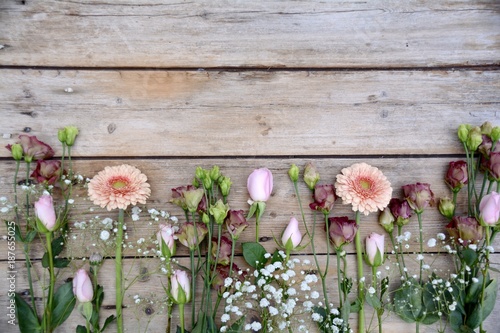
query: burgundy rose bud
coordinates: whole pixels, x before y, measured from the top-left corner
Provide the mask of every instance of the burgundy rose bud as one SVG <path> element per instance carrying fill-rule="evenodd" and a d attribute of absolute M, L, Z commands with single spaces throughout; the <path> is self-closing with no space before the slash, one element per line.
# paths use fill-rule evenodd
<path fill-rule="evenodd" d="M 402 186 L 405 198 L 412 209 L 417 213 L 422 213 L 426 207 L 430 206 L 434 204 L 434 195 L 430 188 L 430 185 L 426 183 L 416 183 Z"/>
<path fill-rule="evenodd" d="M 351 220 L 346 216 L 341 217 L 331 217 L 328 219 L 329 223 L 329 235 L 330 239 L 334 245 L 337 250 L 341 249 L 344 245 L 350 243 L 354 240 L 358 227 L 355 220 Z"/>
<path fill-rule="evenodd" d="M 23 135 L 19 135 L 19 142 L 23 148 L 24 158 L 26 162 L 31 162 L 34 160 L 48 159 L 54 156 L 54 151 L 50 146 L 39 140 L 34 136 Z M 10 144 L 7 149 L 11 150 Z"/>
<path fill-rule="evenodd" d="M 500 152 L 491 152 L 490 155 L 489 161 L 487 162 L 487 166 L 489 173 L 491 177 L 492 178 L 497 181 L 500 181 Z"/>
<path fill-rule="evenodd" d="M 229 210 L 225 222 L 227 229 L 233 240 L 237 240 L 240 236 L 243 231 L 247 228 L 249 224 L 246 219 L 243 210 Z"/>
<path fill-rule="evenodd" d="M 451 221 L 446 227 L 451 237 L 453 237 L 455 243 L 467 246 L 472 243 L 478 243 L 483 237 L 483 228 L 474 217 L 459 216 L 455 216 Z"/>
<path fill-rule="evenodd" d="M 232 245 L 233 243 L 228 233 L 226 233 L 221 236 L 220 242 L 220 246 L 218 250 L 218 238 L 213 236 L 212 241 L 212 262 L 216 262 L 215 261 L 217 257 L 217 264 L 225 265 L 229 265 L 231 257 L 232 249 Z"/>
<path fill-rule="evenodd" d="M 61 175 L 63 171 L 61 168 L 61 162 L 58 160 L 38 160 L 36 166 L 35 170 L 32 172 L 31 176 L 36 182 L 40 184 L 44 183 L 48 185 L 54 185 L 59 180 Z"/>
<path fill-rule="evenodd" d="M 410 218 L 412 215 L 412 210 L 407 200 L 401 200 L 397 198 L 392 198 L 389 203 L 388 207 L 390 210 L 393 216 L 394 216 L 395 222 L 398 226 L 402 226 L 408 223 Z"/>
<path fill-rule="evenodd" d="M 231 275 L 230 268 L 228 265 L 220 265 L 220 264 L 216 266 L 216 272 L 214 277 L 212 281 L 212 289 L 217 290 L 218 294 L 221 295 L 224 293 L 229 286 L 225 286 L 226 278 L 231 277 L 240 281 L 240 282 L 244 282 L 246 274 L 245 270 L 240 274 L 235 274 Z M 237 272 L 240 271 L 239 267 L 233 263 L 233 272 Z"/>
<path fill-rule="evenodd" d="M 335 192 L 334 185 L 328 184 L 330 185 L 316 185 L 314 189 L 313 196 L 314 201 L 309 205 L 311 209 L 320 211 L 326 214 L 330 212 L 333 208 L 334 203 L 337 198 Z"/>
<path fill-rule="evenodd" d="M 468 179 L 467 164 L 465 161 L 453 161 L 449 163 L 449 167 L 447 173 L 445 177 L 445 182 L 448 184 L 452 191 L 456 192 L 460 190 L 462 187 L 468 183 Z"/>

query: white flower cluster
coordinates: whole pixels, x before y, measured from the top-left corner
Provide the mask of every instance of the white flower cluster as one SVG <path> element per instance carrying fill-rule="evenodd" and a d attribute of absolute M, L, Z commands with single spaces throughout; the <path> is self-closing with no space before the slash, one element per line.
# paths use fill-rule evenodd
<path fill-rule="evenodd" d="M 232 324 L 245 315 L 250 320 L 242 327 L 246 331 L 259 331 L 264 329 L 268 332 L 279 331 L 292 327 L 300 332 L 309 332 L 306 320 L 314 305 L 310 300 L 318 298 L 320 294 L 311 288 L 318 280 L 317 276 L 302 268 L 305 262 L 309 265 L 311 261 L 302 262 L 296 258 L 286 261 L 284 252 L 280 251 L 281 260 L 268 263 L 262 267 L 248 273 L 243 282 L 238 279 L 226 278 L 225 283 L 226 291 L 223 295 L 225 303 L 224 313 L 221 317 L 222 326 L 220 332 L 227 332 Z M 265 257 L 270 258 L 271 254 Z"/>

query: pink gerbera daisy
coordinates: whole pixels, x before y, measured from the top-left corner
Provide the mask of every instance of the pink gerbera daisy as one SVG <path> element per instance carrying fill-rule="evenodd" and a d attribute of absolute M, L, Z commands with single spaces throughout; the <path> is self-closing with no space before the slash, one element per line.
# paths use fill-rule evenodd
<path fill-rule="evenodd" d="M 335 185 L 337 195 L 342 198 L 344 204 L 352 204 L 353 211 L 358 211 L 367 215 L 371 212 L 375 212 L 378 210 L 383 210 L 388 204 L 392 195 L 392 190 L 390 183 L 378 168 L 369 165 L 365 163 L 356 163 L 349 167 L 342 169 L 341 174 L 337 175 Z"/>
<path fill-rule="evenodd" d="M 135 205 L 138 203 L 145 204 L 147 199 L 151 193 L 150 186 L 147 182 L 147 177 L 138 169 L 132 166 L 124 164 L 119 166 L 107 167 L 96 175 L 88 184 L 88 190 L 89 198 L 97 205 L 110 210 L 118 208 L 125 209 L 130 205 Z"/>

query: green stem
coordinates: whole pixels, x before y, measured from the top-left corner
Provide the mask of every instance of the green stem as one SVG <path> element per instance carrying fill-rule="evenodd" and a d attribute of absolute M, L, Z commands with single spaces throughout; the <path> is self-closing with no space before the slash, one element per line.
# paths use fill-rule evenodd
<path fill-rule="evenodd" d="M 180 321 L 181 329 L 181 333 L 184 333 L 185 331 L 184 314 L 184 304 L 179 304 L 179 311 Z M 194 304 L 194 299 L 193 302 Z"/>
<path fill-rule="evenodd" d="M 115 277 L 116 299 L 116 307 L 117 333 L 123 333 L 123 318 L 122 314 L 123 292 L 122 265 L 123 234 L 124 213 L 124 209 L 119 209 L 119 215 L 118 220 L 116 242 L 115 265 Z"/>
<path fill-rule="evenodd" d="M 378 298 L 378 290 L 377 271 L 377 267 L 373 266 L 372 269 L 372 287 L 376 290 L 375 294 Z M 381 312 L 379 308 L 375 308 L 374 310 L 375 310 L 377 317 L 377 324 L 379 333 L 382 333 L 382 329 Z"/>
<path fill-rule="evenodd" d="M 325 224 L 326 232 L 326 245 L 327 249 L 326 254 L 326 262 L 325 269 L 323 273 L 322 280 L 323 284 L 325 282 L 329 266 L 330 260 L 330 244 L 329 227 L 328 214 L 324 213 Z M 330 308 L 330 304 L 328 300 L 327 294 L 325 291 L 325 298 L 326 308 L 329 312 Z M 325 290 L 326 292 L 326 287 Z"/>
<path fill-rule="evenodd" d="M 404 252 L 402 247 L 402 243 L 403 242 L 399 243 L 398 249 L 402 252 L 401 253 L 400 258 L 404 268 L 406 268 L 404 257 Z M 402 226 L 399 226 L 398 224 L 398 235 L 401 240 L 402 232 Z M 403 270 L 406 280 L 408 280 L 408 272 L 403 269 Z"/>
<path fill-rule="evenodd" d="M 191 251 L 190 249 L 190 254 L 191 274 L 191 285 L 192 295 L 196 295 L 195 291 L 196 283 L 196 273 L 194 259 L 194 249 L 192 249 Z M 194 327 L 195 323 L 195 306 L 194 297 L 191 303 L 192 307 L 191 320 L 191 327 Z M 183 325 L 183 320 L 181 322 Z"/>
<path fill-rule="evenodd" d="M 259 241 L 259 233 L 260 215 L 260 211 L 259 206 L 257 206 L 256 211 L 256 233 L 255 242 L 258 243 Z"/>
<path fill-rule="evenodd" d="M 400 263 L 399 253 L 399 249 L 397 248 L 394 240 L 393 231 L 392 231 L 389 233 L 392 246 L 395 253 L 397 265 L 399 269 L 400 273 L 400 277 L 401 276 L 405 275 L 403 273 L 402 263 Z"/>
<path fill-rule="evenodd" d="M 29 192 L 31 191 L 26 191 L 26 201 L 25 205 L 26 209 L 26 216 L 29 216 L 30 207 L 29 198 Z M 25 185 L 28 186 L 29 186 L 30 168 L 30 162 L 26 162 L 27 167 L 26 176 L 26 180 Z"/>
<path fill-rule="evenodd" d="M 55 281 L 54 266 L 52 246 L 52 232 L 46 233 L 47 253 L 49 261 L 49 268 L 48 266 L 49 274 L 49 285 L 48 294 L 47 305 L 45 309 L 45 329 L 48 333 L 52 332 L 52 319 L 51 321 L 53 306 L 53 300 Z"/>
<path fill-rule="evenodd" d="M 484 300 L 485 298 L 485 292 L 489 266 L 489 255 L 490 237 L 491 237 L 490 232 L 490 227 L 489 226 L 485 227 L 485 234 L 486 232 L 485 238 L 486 246 L 485 261 L 485 265 L 482 271 L 483 279 L 482 283 L 481 296 L 480 303 L 481 305 L 480 309 L 483 309 Z M 481 318 L 480 331 L 481 332 L 485 332 L 483 328 L 483 326 L 484 318 Z M 481 314 L 482 316 L 482 311 Z"/>
<path fill-rule="evenodd" d="M 359 228 L 360 224 L 360 212 L 356 210 L 356 222 L 358 226 L 358 229 L 355 236 L 355 242 L 357 262 L 357 267 L 358 289 L 358 297 L 360 306 L 358 318 L 358 333 L 365 333 L 365 324 L 364 301 L 365 303 L 364 296 L 364 284 L 363 265 L 362 250 L 360 234 Z"/>
<path fill-rule="evenodd" d="M 14 203 L 15 203 L 14 207 L 16 218 L 16 223 L 19 227 L 20 220 L 18 208 L 18 202 L 17 183 L 17 179 L 20 167 L 20 165 L 21 161 L 19 160 L 16 161 L 16 166 L 14 176 L 14 184 L 13 182 L 14 190 Z"/>
<path fill-rule="evenodd" d="M 341 261 L 340 255 L 343 250 L 342 247 L 338 249 L 337 249 L 336 253 L 337 265 L 337 283 L 339 298 L 339 308 L 342 309 L 343 305 L 343 291 L 341 286 L 342 280 L 343 282 L 341 266 L 340 259 Z"/>
<path fill-rule="evenodd" d="M 230 265 L 229 268 L 229 276 L 232 277 L 232 272 L 234 260 L 235 251 L 235 247 L 237 239 L 236 238 L 232 238 L 231 249 Z"/>
<path fill-rule="evenodd" d="M 423 237 L 422 220 L 422 216 L 421 218 L 422 213 L 420 212 L 416 212 L 418 218 L 419 230 L 419 241 L 420 251 L 420 255 L 423 256 Z M 423 263 L 423 259 L 422 259 L 420 260 L 419 261 L 419 281 L 420 285 L 422 283 Z"/>

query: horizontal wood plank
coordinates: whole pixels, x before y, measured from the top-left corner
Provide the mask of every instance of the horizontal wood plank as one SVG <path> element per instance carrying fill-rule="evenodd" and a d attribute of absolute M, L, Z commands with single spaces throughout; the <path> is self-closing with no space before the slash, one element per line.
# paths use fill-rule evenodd
<path fill-rule="evenodd" d="M 321 184 L 333 184 L 336 176 L 343 168 L 362 161 L 377 167 L 385 174 L 391 183 L 394 197 L 402 197 L 401 186 L 418 182 L 430 183 L 437 201 L 441 197 L 451 197 L 451 192 L 445 184 L 443 178 L 451 158 L 426 158 L 326 159 L 230 159 L 186 160 L 182 159 L 162 160 L 87 160 L 75 162 L 75 171 L 87 177 L 91 177 L 108 165 L 117 165 L 125 163 L 137 166 L 148 178 L 151 185 L 152 195 L 145 208 L 141 205 L 143 209 L 140 220 L 133 222 L 129 215 L 126 220 L 128 237 L 127 244 L 131 243 L 135 248 L 125 250 L 125 255 L 151 256 L 151 250 L 157 247 L 153 244 L 146 242 L 141 248 L 141 252 L 137 252 L 137 241 L 142 238 L 146 240 L 153 239 L 159 223 L 150 219 L 147 209 L 153 208 L 167 211 L 181 222 L 185 221 L 183 210 L 169 202 L 172 188 L 190 184 L 197 166 L 210 168 L 214 165 L 219 165 L 223 174 L 230 178 L 233 183 L 228 201 L 231 209 L 248 211 L 249 207 L 247 202 L 249 198 L 246 186 L 247 178 L 254 168 L 267 167 L 272 171 L 274 178 L 273 194 L 268 203 L 260 224 L 260 236 L 264 237 L 262 243 L 271 252 L 277 247 L 274 238 L 278 238 L 293 215 L 301 221 L 300 208 L 287 172 L 291 164 L 295 162 L 302 170 L 307 160 L 313 162 L 321 173 Z M 100 241 L 100 234 L 103 229 L 101 220 L 105 218 L 117 219 L 117 211 L 109 212 L 93 205 L 86 197 L 86 189 L 74 192 L 75 202 L 71 212 L 69 243 L 66 256 L 79 258 L 88 257 L 94 252 L 98 251 L 110 257 L 114 256 L 113 233 L 108 241 Z M 327 249 L 321 214 L 317 214 L 317 221 L 314 225 L 314 216 L 308 205 L 311 201 L 311 194 L 306 185 L 300 182 L 299 191 L 308 227 L 316 230 L 316 252 L 325 253 Z M 436 238 L 437 233 L 447 233 L 445 227 L 448 222 L 439 213 L 437 207 L 431 207 L 423 213 L 424 249 L 429 252 L 444 252 L 441 246 L 430 248 L 426 245 L 428 238 Z M 12 191 L 14 163 L 2 162 L 0 166 L 0 186 L 12 203 Z M 361 218 L 361 234 L 363 239 L 371 232 L 386 233 L 378 224 L 378 213 L 373 213 Z M 418 223 L 415 215 L 402 231 L 410 231 L 412 235 L 407 252 L 418 252 Z M 240 243 L 255 240 L 255 217 L 248 221 L 250 225 L 239 240 L 236 249 L 237 253 L 241 253 Z M 355 219 L 350 205 L 342 205 L 340 198 L 336 203 L 331 216 L 346 216 Z M 31 257 L 35 260 L 41 259 L 44 252 L 43 243 L 37 240 L 32 245 Z M 461 193 L 458 199 L 457 212 L 465 214 L 466 207 L 465 193 Z M 182 246 L 178 246 L 179 256 L 187 256 L 189 252 Z M 0 253 L 7 253 L 6 242 L 0 242 Z M 12 219 L 13 211 L 0 215 L 4 219 Z M 0 223 L 0 235 L 6 234 L 6 226 Z M 352 244 L 345 249 L 350 253 L 355 252 Z M 500 239 L 496 238 L 493 245 L 500 248 Z M 88 225 L 83 231 L 78 223 L 84 222 Z M 312 253 L 309 245 L 302 253 Z M 305 228 L 301 225 L 301 230 L 305 235 Z"/>
<path fill-rule="evenodd" d="M 166 285 L 166 276 L 159 272 L 159 259 L 138 260 L 129 258 L 124 260 L 123 266 L 125 294 L 124 301 L 124 325 L 129 332 L 165 332 L 167 321 L 164 286 Z M 104 288 L 105 296 L 101 316 L 101 321 L 115 312 L 114 260 L 105 260 L 99 272 L 99 282 Z M 413 324 L 409 324 L 400 319 L 397 315 L 388 311 L 384 316 L 383 333 L 397 333 L 414 329 Z M 335 257 L 331 257 L 326 279 L 329 298 L 331 303 L 338 307 L 337 276 L 337 269 Z M 440 256 L 435 259 L 432 266 L 440 277 L 446 278 L 453 272 L 452 264 L 447 256 Z M 397 269 L 394 265 L 393 259 L 390 255 L 381 270 L 383 276 L 389 276 L 392 290 L 398 287 L 399 279 Z M 26 272 L 23 261 L 18 261 L 16 265 L 17 271 L 15 283 L 16 291 L 21 292 L 29 290 Z M 55 332 L 74 332 L 76 325 L 84 325 L 84 320 L 80 313 L 75 309 L 69 319 Z M 41 279 L 35 279 L 34 283 L 38 306 L 42 306 L 42 277 L 45 271 L 38 262 L 33 265 L 33 274 Z M 78 268 L 90 269 L 86 261 L 74 260 L 69 268 L 63 270 L 59 276 L 59 285 L 68 278 L 72 278 Z M 298 256 L 302 263 L 297 265 L 297 282 L 301 279 L 300 271 L 306 269 L 316 270 L 312 256 Z M 489 332 L 495 332 L 496 319 L 500 312 L 498 305 L 486 320 L 484 327 Z M 356 274 L 355 256 L 350 254 L 347 258 L 348 266 L 348 276 L 355 278 Z M 299 299 L 296 310 L 301 310 L 306 292 L 300 291 L 299 282 L 297 288 Z M 0 304 L 2 309 L 6 309 L 9 301 L 7 293 L 0 293 Z M 0 328 L 1 332 L 11 332 L 13 327 L 4 320 L 0 320 Z M 176 306 L 173 315 L 171 332 L 175 332 L 175 328 L 179 321 L 178 310 Z M 436 332 L 436 324 L 431 326 L 421 325 L 420 332 Z M 491 258 L 492 266 L 498 268 L 500 264 L 500 255 L 494 254 Z M 407 267 L 409 272 L 418 272 L 418 264 L 414 262 L 408 262 Z M 190 319 L 191 307 L 189 303 L 186 307 L 186 316 L 187 330 L 190 326 Z M 317 258 L 322 270 L 326 266 L 326 257 L 322 255 Z M 356 315 L 351 313 L 350 320 L 351 327 L 356 331 Z M 194 299 L 199 305 L 201 297 L 201 281 L 199 280 L 198 294 Z M 309 327 L 311 333 L 317 332 L 312 322 L 307 319 L 306 323 Z M 321 282 L 312 285 L 312 290 L 317 290 L 321 295 Z M 367 319 L 370 323 L 372 309 L 366 304 Z M 189 260 L 181 257 L 179 264 L 189 267 Z M 4 262 L 0 262 L 0 270 L 6 271 L 8 265 Z M 236 263 L 242 267 L 247 267 L 239 257 Z M 376 330 L 375 321 L 367 326 L 372 330 Z M 113 332 L 116 327 L 113 323 L 108 331 Z M 367 284 L 372 281 L 367 274 Z M 218 309 L 222 311 L 224 303 Z M 495 277 L 499 274 L 492 272 Z M 29 300 L 28 294 L 24 299 Z M 355 298 L 352 292 L 351 299 Z M 364 269 L 369 272 L 368 267 Z M 452 332 L 448 329 L 446 333 Z"/>
<path fill-rule="evenodd" d="M 29 1 L 7 0 L 0 5 L 0 65 L 28 66 L 139 67 L 265 67 L 368 68 L 490 65 L 499 63 L 500 30 L 498 1 L 435 1 L 401 2 L 396 0 L 360 2 L 356 1 L 332 2 L 316 1 L 221 1 L 217 2 L 207 1 L 119 1 Z"/>
<path fill-rule="evenodd" d="M 57 148 L 58 144 L 55 134 L 58 128 L 68 125 L 77 125 L 81 133 L 73 150 L 75 156 L 189 156 L 328 155 L 457 154 L 463 151 L 455 135 L 460 123 L 479 125 L 486 120 L 500 126 L 499 106 L 500 71 L 409 71 L 271 72 L 253 71 L 240 73 L 205 71 L 91 71 L 3 70 L 0 74 L 0 107 L 3 119 L 0 123 L 3 145 L 15 142 L 18 133 L 29 132 Z M 8 150 L 0 150 L 0 156 L 9 156 Z"/>

